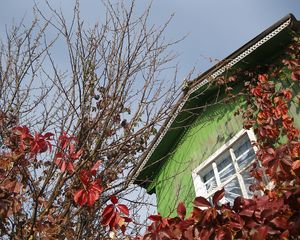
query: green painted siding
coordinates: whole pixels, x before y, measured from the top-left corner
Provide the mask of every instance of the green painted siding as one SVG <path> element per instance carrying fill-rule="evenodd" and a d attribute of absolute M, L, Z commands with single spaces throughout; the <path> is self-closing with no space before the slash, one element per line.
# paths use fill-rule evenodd
<path fill-rule="evenodd" d="M 195 197 L 195 193 L 191 173 L 201 162 L 205 160 L 220 147 L 238 132 L 242 127 L 242 120 L 240 116 L 234 117 L 233 113 L 237 110 L 239 104 L 221 104 L 213 105 L 204 110 L 203 115 L 199 117 L 196 121 L 183 136 L 175 151 L 161 169 L 156 179 L 156 188 L 158 211 L 164 216 L 171 214 L 178 202 L 181 201 L 186 202 L 188 210 L 192 209 L 191 203 Z"/>
<path fill-rule="evenodd" d="M 242 129 L 242 121 L 241 116 L 234 116 L 234 112 L 241 106 L 242 101 L 234 103 L 221 103 L 209 106 L 204 109 L 201 106 L 206 102 L 213 102 L 212 98 L 216 98 L 220 92 L 219 86 L 207 84 L 192 93 L 175 119 L 171 124 L 171 128 L 167 129 L 167 134 L 162 127 L 163 139 L 159 134 L 157 137 L 158 145 L 151 149 L 151 155 L 146 164 L 139 173 L 134 182 L 147 189 L 148 193 L 156 193 L 157 199 L 158 211 L 164 216 L 175 215 L 177 203 L 182 200 L 185 203 L 189 212 L 192 208 L 192 202 L 195 196 L 194 186 L 192 179 L 192 171 L 197 167 L 237 133 Z M 299 36 L 299 22 L 295 20 L 293 16 L 288 16 L 292 19 L 292 24 L 274 36 L 243 59 L 225 73 L 227 77 L 241 70 L 256 70 L 257 66 L 266 67 L 271 63 L 275 66 L 280 66 L 285 55 L 287 46 L 295 35 Z M 286 17 L 230 55 L 226 59 L 209 70 L 197 78 L 191 84 L 198 84 L 205 79 L 210 79 L 213 73 L 225 66 L 227 62 L 235 58 L 254 45 L 253 44 L 260 40 L 286 20 Z M 285 67 L 280 73 L 280 83 L 284 86 L 292 87 L 297 96 L 300 91 L 300 87 L 298 82 L 290 82 L 290 70 Z M 298 100 L 296 96 L 290 107 L 290 113 L 294 118 L 297 128 L 300 129 L 300 109 Z M 237 93 L 243 86 L 243 78 L 232 84 L 233 87 Z M 167 121 L 165 126 L 169 127 Z"/>
<path fill-rule="evenodd" d="M 158 169 L 158 173 L 155 180 L 158 210 L 163 216 L 167 216 L 176 214 L 176 207 L 179 201 L 183 201 L 186 205 L 189 213 L 192 209 L 192 202 L 195 197 L 195 192 L 192 177 L 192 171 L 224 144 L 228 141 L 238 132 L 242 129 L 242 120 L 241 116 L 234 116 L 234 113 L 242 103 L 238 103 L 225 103 L 213 105 L 205 109 L 192 126 L 191 125 L 181 139 L 178 145 L 172 150 L 173 152 L 161 169 Z M 290 107 L 290 112 L 294 118 L 296 126 L 300 129 L 300 112 L 298 100 L 296 96 Z M 295 93 L 299 93 L 299 87 L 292 86 Z"/>

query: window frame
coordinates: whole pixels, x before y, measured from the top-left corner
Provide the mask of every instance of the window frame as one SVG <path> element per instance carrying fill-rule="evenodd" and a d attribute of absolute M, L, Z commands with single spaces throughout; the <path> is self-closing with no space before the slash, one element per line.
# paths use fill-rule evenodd
<path fill-rule="evenodd" d="M 236 143 L 242 142 L 243 136 L 247 135 L 249 140 L 251 144 L 257 141 L 256 137 L 252 128 L 248 130 L 243 129 L 239 132 L 227 142 L 223 145 L 207 159 L 204 161 L 196 168 L 192 171 L 192 175 L 196 196 L 200 196 L 204 197 L 208 199 L 217 191 L 221 189 L 230 182 L 236 178 L 239 183 L 240 189 L 243 197 L 248 198 L 248 194 L 242 175 L 256 160 L 255 158 L 248 164 L 242 168 L 239 167 L 232 146 L 238 144 Z M 225 181 L 221 182 L 216 162 L 224 152 L 228 152 L 231 158 L 235 173 Z M 212 190 L 213 191 L 208 192 L 206 188 L 205 184 L 200 175 L 201 171 L 205 169 L 209 165 L 211 165 L 213 170 L 216 181 L 217 187 Z M 258 149 L 257 147 L 252 145 L 255 154 Z"/>

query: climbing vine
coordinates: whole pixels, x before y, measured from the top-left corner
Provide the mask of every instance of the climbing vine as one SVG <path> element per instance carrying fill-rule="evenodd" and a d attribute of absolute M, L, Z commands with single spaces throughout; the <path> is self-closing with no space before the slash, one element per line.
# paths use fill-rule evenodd
<path fill-rule="evenodd" d="M 300 234 L 300 150 L 299 131 L 295 125 L 295 121 L 289 112 L 291 103 L 296 101 L 299 107 L 299 95 L 295 97 L 296 92 L 292 90 L 292 86 L 299 87 L 300 81 L 300 39 L 295 39 L 294 43 L 290 46 L 280 65 L 256 68 L 256 70 L 239 73 L 237 79 L 243 78 L 245 82 L 245 107 L 239 111 L 244 119 L 244 125 L 246 129 L 253 127 L 257 137 L 256 145 L 258 149 L 257 154 L 257 161 L 251 169 L 251 175 L 257 179 L 258 183 L 251 186 L 252 191 L 261 192 L 249 200 L 238 196 L 232 205 L 226 203 L 221 205 L 220 201 L 224 196 L 224 188 L 218 191 L 213 195 L 212 203 L 200 196 L 193 201 L 194 207 L 189 217 L 183 203 L 178 204 L 176 217 L 163 217 L 159 214 L 148 216 L 152 223 L 148 228 L 144 236 L 126 236 L 126 226 L 132 221 L 128 207 L 120 202 L 115 195 L 107 196 L 111 203 L 107 204 L 101 211 L 97 211 L 99 218 L 99 226 L 106 227 L 112 238 L 118 238 L 117 231 L 121 231 L 120 238 L 143 239 L 259 239 L 298 239 Z M 1 236 L 11 236 L 13 240 L 16 228 L 22 227 L 15 239 L 49 239 L 52 233 L 68 213 L 55 213 L 54 199 L 49 198 L 46 202 L 46 194 L 56 191 L 62 192 L 54 195 L 69 199 L 68 209 L 73 208 L 80 212 L 85 206 L 92 213 L 95 205 L 110 186 L 105 174 L 101 173 L 101 161 L 82 167 L 78 159 L 83 157 L 85 149 L 79 148 L 77 138 L 64 132 L 55 141 L 53 133 L 34 133 L 26 126 L 15 126 L 15 123 L 9 123 L 9 117 L 2 113 L 0 120 L 1 126 L 7 126 L 2 131 L 0 159 L 0 224 Z M 53 159 L 50 163 L 53 174 L 46 178 L 40 178 L 39 189 L 28 173 L 38 169 L 43 155 L 53 153 Z M 62 178 L 62 175 L 69 182 L 71 178 L 73 182 L 67 190 L 62 186 L 45 189 L 52 177 Z M 26 214 L 27 208 L 34 208 L 33 218 L 28 221 Z M 9 218 L 18 218 L 19 225 L 10 226 Z"/>

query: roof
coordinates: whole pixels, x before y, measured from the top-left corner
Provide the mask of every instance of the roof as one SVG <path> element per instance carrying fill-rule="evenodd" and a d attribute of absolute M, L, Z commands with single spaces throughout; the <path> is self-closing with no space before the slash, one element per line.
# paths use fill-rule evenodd
<path fill-rule="evenodd" d="M 133 181 L 148 190 L 148 192 L 153 192 L 153 187 L 151 183 L 155 175 L 174 147 L 186 129 L 194 120 L 197 114 L 197 103 L 199 99 L 204 97 L 199 95 L 200 91 L 213 79 L 215 79 L 225 73 L 226 71 L 234 66 L 243 67 L 249 67 L 249 65 L 254 64 L 274 55 L 279 49 L 283 49 L 291 40 L 293 36 L 292 32 L 300 33 L 300 23 L 291 13 L 283 18 L 244 45 L 214 66 L 190 82 L 187 90 L 180 98 L 163 125 L 144 154 L 142 160 L 133 172 Z M 209 96 L 209 92 L 205 96 Z"/>

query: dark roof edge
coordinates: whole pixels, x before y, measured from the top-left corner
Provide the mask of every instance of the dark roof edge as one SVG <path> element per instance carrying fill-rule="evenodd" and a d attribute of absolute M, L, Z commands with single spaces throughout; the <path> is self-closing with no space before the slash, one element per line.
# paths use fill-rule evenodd
<path fill-rule="evenodd" d="M 229 55 L 221 61 L 209 69 L 193 80 L 192 81 L 192 86 L 199 84 L 199 80 L 203 79 L 207 77 L 228 63 L 229 61 L 234 59 L 243 52 L 245 51 L 256 43 L 261 39 L 262 39 L 267 35 L 272 32 L 281 25 L 289 20 L 291 20 L 287 26 L 291 26 L 292 29 L 300 32 L 300 22 L 295 18 L 293 14 L 290 13 L 278 21 L 268 28 L 252 39 L 235 51 Z"/>
<path fill-rule="evenodd" d="M 136 167 L 131 173 L 129 179 L 131 179 L 130 184 L 134 183 L 137 177 L 140 173 L 146 164 L 160 142 L 179 113 L 186 102 L 189 98 L 191 94 L 209 82 L 209 79 L 214 79 L 222 74 L 229 68 L 233 66 L 245 57 L 254 51 L 278 33 L 287 27 L 289 27 L 295 31 L 300 32 L 300 22 L 295 18 L 293 14 L 288 14 L 264 31 L 231 54 L 222 61 L 211 68 L 190 82 L 191 86 L 188 92 L 180 97 L 170 114 L 154 138 L 150 145 L 148 149 L 143 155 L 140 162 Z"/>

